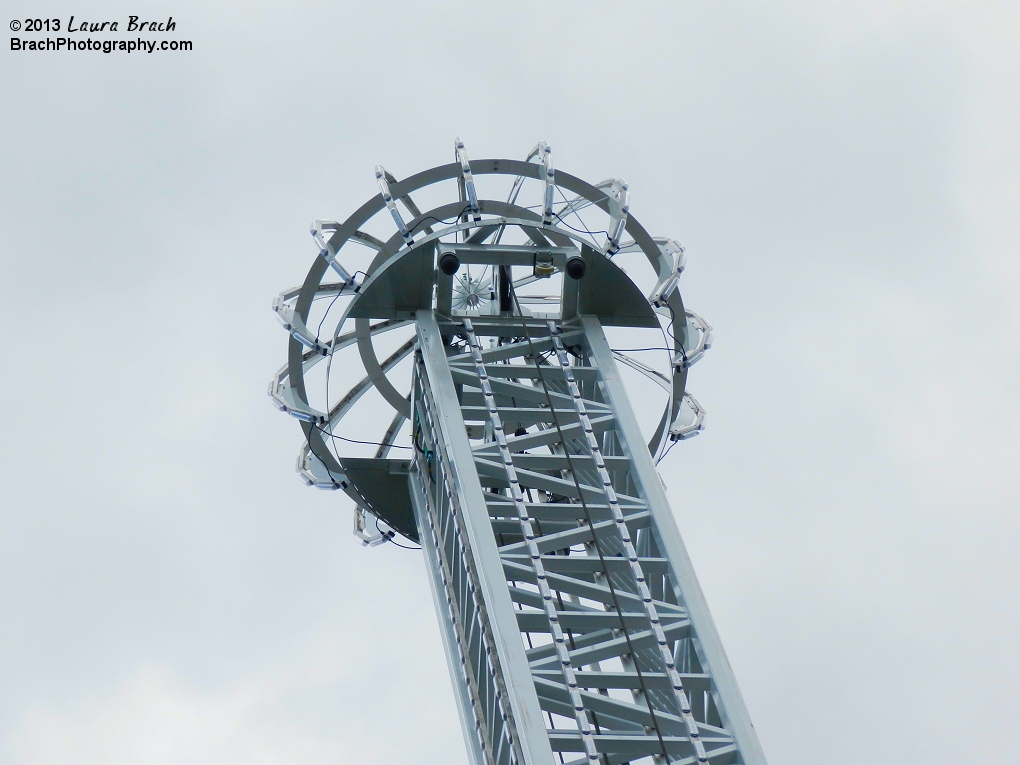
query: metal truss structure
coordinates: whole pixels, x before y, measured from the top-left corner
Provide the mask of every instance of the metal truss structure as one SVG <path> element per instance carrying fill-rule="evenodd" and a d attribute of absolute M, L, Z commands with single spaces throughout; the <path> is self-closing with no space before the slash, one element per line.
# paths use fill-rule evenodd
<path fill-rule="evenodd" d="M 618 178 L 592 185 L 555 169 L 550 148 L 541 142 L 525 161 L 501 159 L 471 162 L 458 139 L 455 162 L 398 181 L 381 167 L 375 173 L 380 192 L 343 223 L 316 221 L 311 230 L 321 251 L 302 286 L 282 293 L 273 306 L 291 335 L 289 361 L 269 385 L 276 406 L 300 419 L 306 436 L 297 469 L 308 485 L 343 491 L 356 502 L 355 531 L 367 546 L 395 540 L 397 534 L 421 544 L 427 563 L 472 765 L 766 763 L 673 518 L 655 463 L 672 445 L 701 431 L 705 413 L 686 390 L 687 371 L 711 344 L 711 327 L 684 307 L 676 284 L 684 266 L 684 248 L 671 239 L 652 239 L 629 213 L 629 188 Z M 625 392 L 628 377 L 650 382 L 665 402 L 662 414 L 644 425 Z M 366 373 L 345 395 L 329 398 L 333 360 L 355 350 Z M 361 437 L 357 427 L 373 427 L 383 406 L 395 410 L 381 438 Z M 610 336 L 653 339 L 647 348 L 613 349 Z M 658 352 L 660 369 L 633 356 L 640 352 Z M 487 196 L 480 194 L 481 180 L 504 182 Z M 412 195 L 437 201 L 422 212 Z M 340 455 L 368 446 L 373 456 Z M 408 394 L 398 389 L 400 375 L 411 383 Z M 351 363 L 337 366 L 347 378 Z"/>

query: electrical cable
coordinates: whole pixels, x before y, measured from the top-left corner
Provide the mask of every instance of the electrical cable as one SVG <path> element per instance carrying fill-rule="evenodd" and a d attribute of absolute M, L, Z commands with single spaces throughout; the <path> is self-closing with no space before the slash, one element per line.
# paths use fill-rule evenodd
<path fill-rule="evenodd" d="M 667 300 L 664 304 L 669 311 L 671 316 L 671 320 L 667 327 L 667 332 L 672 340 L 678 345 L 682 347 L 682 343 L 678 342 L 672 330 L 672 328 L 676 321 L 676 315 L 674 310 Z"/>
<path fill-rule="evenodd" d="M 672 449 L 679 443 L 679 439 L 674 439 L 670 445 L 655 462 L 656 466 L 662 461 L 663 461 Z"/>
<path fill-rule="evenodd" d="M 396 546 L 402 549 L 414 551 L 420 551 L 424 548 L 420 547 L 410 547 L 396 542 L 393 538 L 389 538 L 388 543 Z"/>
<path fill-rule="evenodd" d="M 382 446 L 395 449 L 402 449 L 411 450 L 413 447 L 392 444 L 347 438 L 332 433 L 327 431 L 317 424 L 312 424 L 316 429 L 333 439 L 352 443 L 377 446 Z"/>
<path fill-rule="evenodd" d="M 619 616 L 621 628 L 627 644 L 629 653 L 634 659 L 634 665 L 659 743 L 667 763 L 670 759 L 641 668 L 639 658 L 633 646 L 616 590 L 609 572 L 590 513 L 573 464 L 568 443 L 564 435 L 544 376 L 538 363 L 532 338 L 515 292 L 511 285 L 511 294 L 515 302 L 533 359 L 536 359 L 535 368 L 549 407 L 551 417 L 562 445 L 568 468 L 574 483 L 592 538 L 615 607 Z"/>
<path fill-rule="evenodd" d="M 664 304 L 670 313 L 671 319 L 664 331 L 661 323 L 658 328 L 663 335 L 664 342 L 668 342 L 667 337 L 673 340 L 674 348 L 672 351 L 667 348 L 662 349 L 670 353 L 679 352 L 682 356 L 685 369 L 688 365 L 688 358 L 683 343 L 677 340 L 673 331 L 673 326 L 676 321 L 676 314 L 674 310 L 667 300 Z M 656 460 L 656 466 L 662 460 L 675 443 L 675 440 Z M 673 399 L 671 394 L 668 410 L 671 415 Z M 662 441 L 656 449 L 661 452 L 662 448 Z"/>
<path fill-rule="evenodd" d="M 646 348 L 611 348 L 612 351 L 617 353 L 628 352 L 659 351 L 671 352 L 671 349 L 664 347 L 650 347 Z"/>
<path fill-rule="evenodd" d="M 358 270 L 350 278 L 350 282 L 342 284 L 340 289 L 327 308 L 318 326 L 315 337 L 316 342 L 318 342 L 322 327 L 331 310 L 336 302 L 343 294 L 345 289 L 347 289 L 354 281 L 357 275 L 360 274 L 367 276 L 366 272 Z"/>
<path fill-rule="evenodd" d="M 553 216 L 564 226 L 578 233 L 586 233 L 594 238 L 597 233 L 605 234 L 608 238 L 609 232 L 605 230 L 600 230 L 592 231 L 586 228 L 584 229 L 578 229 L 565 222 L 559 214 L 553 212 Z"/>
<path fill-rule="evenodd" d="M 605 234 L 607 238 L 610 236 L 608 231 L 602 230 L 594 232 L 588 229 L 587 224 L 580 215 L 577 209 L 572 208 L 570 214 L 577 218 L 583 228 L 583 231 L 572 227 L 564 221 L 560 214 L 554 213 L 554 216 L 564 225 L 578 233 L 586 233 L 594 238 L 596 233 L 600 233 Z M 563 193 L 559 186 L 555 186 L 565 205 L 570 208 L 571 203 Z"/>
<path fill-rule="evenodd" d="M 422 225 L 425 221 L 430 220 L 443 224 L 450 225 L 457 221 L 469 210 L 471 210 L 471 206 L 467 205 L 451 219 L 447 220 L 439 219 L 433 216 L 425 216 L 408 229 L 409 235 L 413 235 L 418 227 Z"/>
<path fill-rule="evenodd" d="M 318 325 L 315 337 L 316 345 L 318 342 L 322 327 L 331 310 L 336 302 L 343 294 L 349 283 L 344 283 L 331 301 Z M 336 341 L 339 329 L 338 324 L 331 342 L 330 358 L 327 363 L 326 384 L 326 400 L 328 409 L 328 396 L 329 372 L 333 354 L 332 347 Z M 334 485 L 338 485 L 336 478 L 326 461 L 319 458 Z M 317 457 L 311 443 L 309 435 L 311 431 L 311 427 L 306 435 L 306 443 L 310 453 Z M 359 273 L 367 276 L 364 271 L 356 271 L 351 277 L 351 283 Z M 324 432 L 315 423 L 311 423 L 312 427 Z M 339 463 L 339 456 L 334 447 L 334 453 Z"/>
<path fill-rule="evenodd" d="M 413 550 L 421 550 L 422 546 L 416 547 L 409 547 L 398 543 L 394 541 L 394 535 L 397 533 L 395 529 L 391 529 L 391 532 L 383 532 L 379 525 L 380 521 L 378 517 L 375 521 L 375 526 L 378 532 L 385 537 L 387 537 L 386 541 L 402 549 Z"/>
<path fill-rule="evenodd" d="M 333 433 L 333 425 L 328 421 L 329 431 L 317 428 L 322 432 L 330 436 L 333 453 L 338 463 L 341 461 L 339 454 L 334 441 L 337 440 L 361 444 L 401 449 L 410 449 L 410 447 L 400 446 L 389 444 L 352 439 L 338 436 Z M 325 391 L 327 414 L 329 410 L 329 387 L 331 375 L 331 367 L 335 350 L 333 347 L 339 334 L 342 325 L 338 324 L 334 331 L 331 343 L 330 351 L 326 369 Z M 333 478 L 332 474 L 327 465 L 327 470 L 330 474 L 331 479 Z M 364 273 L 360 271 L 355 273 Z"/>

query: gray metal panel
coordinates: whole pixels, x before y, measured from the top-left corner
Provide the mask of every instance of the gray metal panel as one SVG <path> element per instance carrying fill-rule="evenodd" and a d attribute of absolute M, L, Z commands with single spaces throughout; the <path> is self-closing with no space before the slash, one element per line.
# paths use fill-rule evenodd
<path fill-rule="evenodd" d="M 659 328 L 660 324 L 646 298 L 631 279 L 619 267 L 603 254 L 585 245 L 582 250 L 587 269 L 584 277 L 577 282 L 578 298 L 577 313 L 597 315 L 603 324 L 611 326 L 627 326 Z"/>
<path fill-rule="evenodd" d="M 343 465 L 347 478 L 368 505 L 369 510 L 388 525 L 413 541 L 419 542 L 407 480 L 410 459 L 374 458 L 356 458 L 344 457 Z"/>
<path fill-rule="evenodd" d="M 682 593 L 707 666 L 719 698 L 720 715 L 736 741 L 745 765 L 766 765 L 765 756 L 741 695 L 689 557 L 650 455 L 645 448 L 631 448 L 642 443 L 642 435 L 616 367 L 609 344 L 597 320 L 590 317 L 581 317 L 591 354 L 602 372 L 603 395 L 616 414 L 618 428 L 625 434 L 624 449 L 632 461 L 632 470 L 649 503 L 653 518 L 653 527 L 660 545 L 672 562 L 678 579 L 677 585 Z"/>
<path fill-rule="evenodd" d="M 433 280 L 435 243 L 430 242 L 407 251 L 401 251 L 368 277 L 348 315 L 353 318 L 375 318 L 379 319 L 412 318 L 418 310 L 431 308 L 431 297 Z"/>
<path fill-rule="evenodd" d="M 474 458 L 461 415 L 456 390 L 446 359 L 445 349 L 435 316 L 429 311 L 420 311 L 417 317 L 419 346 L 442 417 L 440 426 L 456 472 L 454 482 L 462 501 L 462 514 L 468 539 L 478 568 L 490 626 L 494 635 L 508 695 L 513 709 L 525 762 L 529 765 L 553 765 L 554 761 L 534 684 L 503 573 L 502 562 L 492 533 L 479 476 L 473 468 Z"/>

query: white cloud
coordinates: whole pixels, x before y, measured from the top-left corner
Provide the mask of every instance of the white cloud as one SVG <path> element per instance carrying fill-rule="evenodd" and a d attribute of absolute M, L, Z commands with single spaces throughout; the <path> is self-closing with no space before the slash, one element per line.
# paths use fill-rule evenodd
<path fill-rule="evenodd" d="M 29 712 L 14 747 L 14 762 L 29 765 L 60 765 L 70 763 L 171 765 L 184 762 L 206 765 L 238 763 L 294 764 L 315 761 L 344 761 L 344 743 L 295 720 L 286 705 L 288 691 L 293 691 L 293 684 L 279 678 L 260 678 L 218 694 L 204 693 L 160 669 L 150 668 L 140 672 L 108 698 L 96 699 L 74 714 L 40 710 Z M 366 762 L 375 760 L 369 752 L 360 752 Z"/>
<path fill-rule="evenodd" d="M 176 765 L 185 762 L 197 765 L 304 765 L 311 762 L 354 763 L 431 762 L 455 763 L 465 759 L 457 724 L 450 725 L 450 696 L 443 672 L 408 670 L 407 663 L 396 654 L 389 671 L 358 662 L 360 640 L 349 632 L 332 630 L 286 664 L 213 687 L 192 683 L 166 667 L 149 666 L 139 669 L 109 693 L 58 707 L 42 705 L 29 710 L 20 721 L 9 747 L 12 765 Z M 370 634 L 362 636 L 381 643 L 398 652 L 405 641 Z M 441 668 L 442 656 L 435 656 L 435 668 Z M 395 724 L 403 734 L 393 735 Z"/>

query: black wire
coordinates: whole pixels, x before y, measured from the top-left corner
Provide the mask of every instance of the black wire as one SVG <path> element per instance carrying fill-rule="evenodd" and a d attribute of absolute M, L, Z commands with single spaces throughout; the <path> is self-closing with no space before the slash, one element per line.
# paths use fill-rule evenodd
<path fill-rule="evenodd" d="M 394 541 L 394 536 L 397 532 L 393 530 L 389 533 L 383 532 L 379 525 L 379 519 L 377 517 L 375 523 L 376 528 L 379 533 L 387 538 L 388 542 L 402 549 L 412 550 L 413 551 L 422 549 L 422 547 L 409 547 L 398 543 Z"/>
<path fill-rule="evenodd" d="M 573 466 L 569 446 L 563 432 L 544 376 L 537 360 L 532 338 L 512 284 L 510 288 L 532 355 L 535 360 L 535 368 L 543 389 L 552 419 L 562 444 L 567 463 L 567 468 L 571 474 L 585 517 L 611 596 L 620 619 L 621 628 L 630 653 L 634 659 L 634 665 L 650 715 L 652 726 L 655 730 L 666 762 L 670 759 L 641 668 L 639 658 L 633 646 L 623 615 L 623 611 L 604 556 L 577 474 Z"/>
<path fill-rule="evenodd" d="M 650 347 L 648 348 L 610 348 L 614 352 L 631 352 L 654 351 L 662 351 L 673 352 L 676 350 L 665 347 Z"/>
<path fill-rule="evenodd" d="M 351 443 L 379 446 L 385 446 L 391 448 L 411 450 L 412 447 L 389 444 L 353 439 L 348 438 L 336 435 L 331 432 L 327 431 L 317 424 L 312 425 L 321 432 L 333 439 L 339 440 Z"/>
<path fill-rule="evenodd" d="M 336 302 L 343 294 L 349 283 L 344 283 L 341 287 L 337 294 L 330 303 L 318 325 L 315 337 L 316 345 L 318 343 L 322 327 L 331 310 Z M 326 396 L 327 410 L 329 401 L 328 396 L 329 374 L 332 358 L 332 350 L 330 353 L 330 359 L 327 364 L 326 383 Z M 326 470 L 332 482 L 337 485 L 336 479 L 327 463 L 323 459 L 319 458 Z M 306 437 L 306 443 L 310 452 L 314 455 L 315 453 L 309 437 Z M 351 277 L 351 282 L 353 282 L 355 277 L 360 273 L 367 276 L 364 271 L 356 271 Z M 334 333 L 333 339 L 331 344 L 335 343 L 339 328 L 339 324 Z M 334 448 L 334 453 L 339 463 L 339 456 Z M 317 427 L 313 422 L 313 427 Z M 324 433 L 321 428 L 317 428 Z"/>
<path fill-rule="evenodd" d="M 395 542 L 393 538 L 389 538 L 388 542 L 402 549 L 414 551 L 419 551 L 423 549 L 422 547 L 411 547 L 403 545 L 399 543 Z"/>
<path fill-rule="evenodd" d="M 682 347 L 682 343 L 678 342 L 672 330 L 673 325 L 676 321 L 676 317 L 674 309 L 669 304 L 668 300 L 664 303 L 671 315 L 671 320 L 666 329 L 669 336 L 676 344 Z"/>
<path fill-rule="evenodd" d="M 586 233 L 593 237 L 598 233 L 604 234 L 608 237 L 610 236 L 608 231 L 604 230 L 598 230 L 594 232 L 586 228 L 584 229 L 578 229 L 566 223 L 560 215 L 554 212 L 553 215 L 558 221 L 568 228 L 578 233 Z M 572 214 L 576 214 L 576 212 Z"/>
<path fill-rule="evenodd" d="M 675 439 L 660 457 L 656 461 L 656 466 L 662 461 L 663 461 L 672 449 L 679 443 L 679 439 Z"/>
<path fill-rule="evenodd" d="M 316 345 L 318 342 L 322 327 L 328 315 L 336 301 L 341 297 L 345 289 L 350 285 L 344 282 L 337 294 L 330 303 L 318 325 L 315 337 Z M 332 352 L 330 352 L 330 359 L 327 364 L 326 383 L 326 401 L 328 410 L 328 396 L 329 374 L 332 358 Z M 336 479 L 327 463 L 323 459 L 319 458 L 331 480 L 335 485 L 337 483 Z M 310 452 L 318 458 L 314 451 L 311 442 L 310 437 L 306 435 L 306 443 Z M 332 343 L 335 343 L 337 337 L 339 326 L 335 329 Z M 351 278 L 351 282 L 357 274 L 365 272 L 357 271 Z M 313 428 L 316 428 L 323 432 L 321 428 L 312 423 Z M 339 456 L 334 448 L 334 453 L 339 463 Z"/>
<path fill-rule="evenodd" d="M 356 277 L 359 273 L 367 276 L 366 272 L 358 270 L 350 278 L 350 282 L 343 284 L 337 294 L 330 303 L 325 312 L 318 326 L 315 338 L 316 342 L 318 342 L 322 326 L 324 323 L 335 303 L 343 294 L 345 289 L 346 289 L 353 284 Z"/>
<path fill-rule="evenodd" d="M 311 423 L 313 428 L 330 437 L 332 446 L 333 455 L 339 464 L 341 459 L 334 443 L 337 440 L 351 443 L 390 448 L 411 450 L 411 447 L 348 438 L 336 435 L 332 431 L 332 424 L 329 422 L 329 431 L 315 423 Z M 358 274 L 369 276 L 366 272 L 358 270 L 352 275 L 349 283 L 344 283 L 331 301 L 318 325 L 315 338 L 317 344 L 324 323 L 337 300 L 343 295 L 345 290 L 351 285 Z M 332 346 L 336 341 L 339 334 L 340 324 L 334 329 L 326 372 L 325 390 L 327 413 L 328 418 L 329 404 L 329 386 L 331 374 L 331 367 L 334 354 Z M 417 228 L 428 220 L 444 224 L 451 224 L 460 219 L 471 206 L 467 205 L 455 216 L 450 220 L 442 220 L 432 216 L 426 216 L 413 225 L 409 230 L 409 234 L 413 234 Z M 325 461 L 320 459 L 331 480 L 336 485 L 337 480 L 329 466 Z M 315 454 L 309 437 L 305 437 L 310 453 Z M 422 549 L 420 548 L 409 548 L 394 542 L 389 541 L 405 549 Z M 378 530 L 378 519 L 376 524 Z"/>
<path fill-rule="evenodd" d="M 418 227 L 422 225 L 425 221 L 430 220 L 443 224 L 452 224 L 461 218 L 465 212 L 471 209 L 471 205 L 467 205 L 451 219 L 447 220 L 442 220 L 432 216 L 425 216 L 411 227 L 408 231 L 409 235 L 413 235 Z"/>
<path fill-rule="evenodd" d="M 685 350 L 681 345 L 677 348 L 671 349 L 667 347 L 632 348 L 625 348 L 621 349 L 615 348 L 611 348 L 611 351 L 615 353 L 652 351 L 665 351 L 671 353 L 678 352 L 681 354 L 686 365 L 688 358 Z"/>
<path fill-rule="evenodd" d="M 596 233 L 601 233 L 605 234 L 607 238 L 610 236 L 608 231 L 603 231 L 593 232 L 588 230 L 587 226 L 577 209 L 571 209 L 571 214 L 578 219 L 580 223 L 584 228 L 584 232 L 594 237 Z M 563 193 L 559 186 L 556 186 L 557 191 L 565 204 L 570 207 L 571 203 Z M 554 213 L 554 215 L 559 221 L 572 230 L 582 233 L 582 231 L 571 227 L 563 221 L 561 215 Z"/>
<path fill-rule="evenodd" d="M 334 331 L 328 360 L 327 364 L 325 386 L 327 417 L 329 412 L 329 387 L 331 375 L 331 368 L 333 357 L 335 353 L 334 347 L 342 325 L 338 324 Z M 357 440 L 334 435 L 332 431 L 332 425 L 330 422 L 329 427 L 329 431 L 324 430 L 320 427 L 316 426 L 323 433 L 330 436 L 331 439 L 355 443 L 385 447 L 403 449 L 410 449 L 410 447 L 400 446 L 392 444 L 385 444 L 378 442 L 373 442 Z M 331 441 L 333 448 L 333 453 L 338 463 L 341 459 L 335 444 Z M 366 272 L 362 271 L 356 271 L 351 280 L 359 273 L 368 276 Z M 325 466 L 332 480 L 333 476 L 328 466 Z"/>
<path fill-rule="evenodd" d="M 686 367 L 688 358 L 685 350 L 681 344 L 677 343 L 677 347 L 671 349 L 667 347 L 631 348 L 618 349 L 613 347 L 611 350 L 616 353 L 629 352 L 655 351 L 664 351 L 670 353 L 680 352 Z M 675 440 L 658 458 L 655 464 L 658 465 L 666 455 L 675 445 Z M 660 324 L 660 331 L 662 330 Z M 672 309 L 669 310 L 673 313 Z"/>
<path fill-rule="evenodd" d="M 664 341 L 668 334 L 668 338 L 673 340 L 675 348 L 670 352 L 679 352 L 682 356 L 685 369 L 688 363 L 688 358 L 683 344 L 677 340 L 673 331 L 673 326 L 676 320 L 676 315 L 674 310 L 667 300 L 664 304 L 670 313 L 671 319 L 664 331 L 660 323 L 659 327 L 664 336 Z M 655 464 L 657 465 L 661 462 L 676 443 L 675 440 L 657 459 Z M 661 450 L 661 442 L 659 447 Z"/>
<path fill-rule="evenodd" d="M 340 325 L 339 322 L 337 326 L 334 330 L 330 346 L 329 358 L 327 364 L 325 386 L 325 392 L 327 415 L 328 418 L 329 402 L 329 387 L 332 359 L 335 352 L 333 348 L 339 335 Z M 316 342 L 318 339 L 318 335 L 329 311 L 348 285 L 344 284 L 328 308 L 319 325 L 316 336 Z M 323 461 L 323 463 L 331 479 L 335 481 L 333 474 L 328 465 Z M 333 454 L 339 464 L 340 459 L 339 454 L 334 444 L 333 446 Z M 354 277 L 359 273 L 365 273 L 361 271 L 355 271 Z M 326 433 L 332 437 L 332 431 Z M 322 432 L 326 432 L 321 428 L 317 428 Z M 311 445 L 309 440 L 309 447 L 311 450 Z"/>
<path fill-rule="evenodd" d="M 322 327 L 330 311 L 335 303 L 342 295 L 347 285 L 344 284 L 330 303 L 320 321 L 316 333 L 315 338 L 316 344 L 318 342 Z"/>

